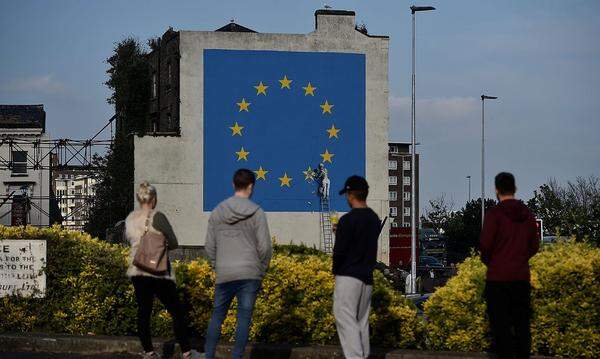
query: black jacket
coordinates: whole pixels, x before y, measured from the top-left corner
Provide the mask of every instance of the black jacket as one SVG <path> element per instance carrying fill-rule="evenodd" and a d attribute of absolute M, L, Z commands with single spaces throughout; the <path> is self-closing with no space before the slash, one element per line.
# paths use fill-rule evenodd
<path fill-rule="evenodd" d="M 373 285 L 373 272 L 377 258 L 377 247 L 381 226 L 380 220 L 376 213 L 370 208 L 357 208 L 352 210 L 340 218 L 336 232 L 336 238 L 333 253 L 333 274 L 336 275 L 353 277 L 360 280 L 369 285 Z"/>

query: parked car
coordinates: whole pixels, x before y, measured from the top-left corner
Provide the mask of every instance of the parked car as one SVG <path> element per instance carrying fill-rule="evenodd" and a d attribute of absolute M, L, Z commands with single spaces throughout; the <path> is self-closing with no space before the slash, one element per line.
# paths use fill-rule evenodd
<path fill-rule="evenodd" d="M 444 266 L 437 258 L 429 256 L 421 256 L 420 258 L 419 256 L 419 261 L 418 266 L 421 267 L 439 268 L 443 268 Z"/>
<path fill-rule="evenodd" d="M 437 239 L 439 236 L 437 232 L 434 229 L 430 228 L 423 228 L 419 230 L 419 240 L 422 241 Z"/>

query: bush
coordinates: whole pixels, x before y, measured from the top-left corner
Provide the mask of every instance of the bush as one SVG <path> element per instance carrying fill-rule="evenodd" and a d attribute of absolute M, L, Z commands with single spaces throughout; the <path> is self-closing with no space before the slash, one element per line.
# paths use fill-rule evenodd
<path fill-rule="evenodd" d="M 8 297 L 0 299 L 0 332 L 17 331 L 25 332 L 34 331 L 81 334 L 133 335 L 136 330 L 136 307 L 133 289 L 125 275 L 127 264 L 127 248 L 99 241 L 83 233 L 64 230 L 57 226 L 49 229 L 0 227 L 0 239 L 45 238 L 48 244 L 47 261 L 47 291 L 44 299 Z M 330 257 L 306 247 L 292 246 L 276 246 L 271 266 L 263 282 L 263 289 L 256 304 L 251 331 L 251 339 L 259 342 L 305 344 L 311 343 L 328 344 L 337 342 L 335 322 L 332 312 L 333 280 Z M 390 347 L 417 347 L 419 335 L 416 309 L 395 291 L 381 273 L 376 272 L 371 315 L 372 341 L 374 345 Z M 187 263 L 174 263 L 179 288 L 188 308 L 188 321 L 197 333 L 204 333 L 211 315 L 214 290 L 214 275 L 207 261 L 201 259 Z M 158 303 L 153 316 L 153 335 L 171 336 L 170 317 Z M 223 326 L 224 339 L 233 339 L 235 327 L 235 310 L 231 310 Z"/>
<path fill-rule="evenodd" d="M 6 297 L 0 302 L 0 315 L 3 319 L 0 323 L 0 331 L 42 331 L 84 334 L 89 333 L 108 333 L 122 335 L 131 333 L 135 327 L 135 312 L 133 291 L 123 274 L 126 268 L 126 249 L 93 239 L 89 235 L 78 232 L 64 230 L 57 226 L 51 228 L 19 227 L 0 227 L 0 239 L 35 239 L 43 238 L 47 240 L 47 262 L 45 270 L 47 280 L 46 297 L 42 299 Z"/>
<path fill-rule="evenodd" d="M 320 254 L 305 254 L 303 250 L 282 246 L 278 246 L 267 274 L 264 279 L 262 292 L 256 303 L 250 335 L 252 340 L 265 343 L 318 344 L 331 344 L 337 342 L 337 337 L 332 307 L 334 280 L 331 274 L 331 261 L 328 256 Z M 416 310 L 395 291 L 381 273 L 376 272 L 373 294 L 373 308 L 370 316 L 372 340 L 373 344 L 390 347 L 416 347 L 418 338 Z M 212 300 L 214 293 L 214 275 L 207 261 L 199 260 L 178 267 L 178 284 L 187 292 L 190 302 L 194 303 L 190 318 L 195 328 L 201 332 L 205 332 L 211 313 Z M 233 340 L 235 328 L 235 310 L 231 310 L 225 320 L 222 332 L 225 339 Z M 287 254 L 291 251 L 301 254 Z"/>
<path fill-rule="evenodd" d="M 600 320 L 600 249 L 581 243 L 568 241 L 546 247 L 530 261 L 532 276 L 532 304 L 533 308 L 532 329 L 532 350 L 536 353 L 568 357 L 593 358 L 600 352 L 600 334 L 598 327 Z M 485 283 L 485 267 L 478 257 L 472 256 L 459 265 L 458 275 L 450 280 L 446 285 L 434 293 L 425 306 L 427 341 L 428 346 L 436 350 L 471 351 L 482 351 L 489 347 L 490 341 L 483 297 L 483 291 Z"/>

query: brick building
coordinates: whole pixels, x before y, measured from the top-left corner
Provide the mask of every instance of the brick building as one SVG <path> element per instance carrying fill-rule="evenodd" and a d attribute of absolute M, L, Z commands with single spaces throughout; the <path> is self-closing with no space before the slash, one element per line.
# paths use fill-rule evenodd
<path fill-rule="evenodd" d="M 411 166 L 410 143 L 402 142 L 389 143 L 388 160 L 389 192 L 389 199 L 391 227 L 410 227 L 411 221 Z M 419 185 L 419 156 L 417 153 L 416 158 L 416 200 L 417 228 L 419 225 Z"/>
<path fill-rule="evenodd" d="M 180 59 L 179 46 L 179 33 L 171 28 L 169 28 L 162 37 L 156 40 L 153 45 L 153 51 L 148 55 L 149 57 L 151 76 L 151 90 L 149 108 L 149 123 L 146 131 L 154 135 L 179 135 L 180 131 L 179 122 L 179 63 Z"/>

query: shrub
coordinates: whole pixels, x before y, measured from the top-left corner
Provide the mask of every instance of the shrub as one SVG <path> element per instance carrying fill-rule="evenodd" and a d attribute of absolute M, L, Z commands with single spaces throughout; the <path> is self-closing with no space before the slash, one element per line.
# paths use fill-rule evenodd
<path fill-rule="evenodd" d="M 45 299 L 8 297 L 0 299 L 0 332 L 17 331 L 41 331 L 57 333 L 131 335 L 136 331 L 136 307 L 133 289 L 125 274 L 127 263 L 127 248 L 93 239 L 88 235 L 55 227 L 42 229 L 30 227 L 0 227 L 0 239 L 39 238 L 47 239 L 47 289 Z M 263 289 L 256 304 L 251 331 L 251 339 L 259 342 L 305 344 L 311 343 L 328 344 L 337 342 L 335 322 L 332 312 L 332 300 L 334 284 L 330 257 L 307 247 L 277 245 L 271 266 L 263 282 Z M 370 321 L 372 326 L 372 341 L 374 345 L 390 347 L 417 347 L 419 335 L 416 309 L 395 291 L 381 273 L 376 272 Z M 212 310 L 215 277 L 207 261 L 200 259 L 189 263 L 173 262 L 180 292 L 188 308 L 188 321 L 198 334 L 205 332 Z M 157 303 L 152 320 L 153 335 L 172 336 L 169 315 Z M 235 333 L 235 309 L 230 311 L 223 327 L 224 339 L 232 339 Z"/>
<path fill-rule="evenodd" d="M 279 248 L 275 254 L 268 272 L 264 279 L 262 291 L 257 300 L 250 334 L 252 340 L 265 343 L 318 344 L 328 344 L 335 343 L 337 339 L 334 317 L 332 313 L 334 280 L 330 273 L 331 261 L 328 256 L 303 254 L 281 254 L 284 248 Z M 416 347 L 418 338 L 416 309 L 395 291 L 381 273 L 375 271 L 375 282 L 372 301 L 373 307 L 370 318 L 372 339 L 373 344 L 390 347 Z M 201 332 L 205 332 L 211 313 L 212 300 L 214 293 L 214 275 L 208 263 L 202 259 L 178 267 L 178 281 L 189 297 L 189 301 L 194 303 L 190 318 L 195 328 Z M 225 339 L 233 340 L 235 328 L 235 300 L 234 309 L 230 311 L 224 323 L 222 332 Z"/>
<path fill-rule="evenodd" d="M 126 268 L 126 249 L 93 239 L 89 235 L 78 232 L 65 230 L 57 226 L 51 228 L 19 227 L 0 227 L 0 239 L 35 239 L 43 238 L 47 240 L 47 263 L 45 268 L 47 283 L 45 299 L 4 297 L 0 306 L 0 315 L 3 319 L 0 323 L 0 331 L 28 331 L 32 330 L 80 334 L 91 333 L 108 333 L 119 335 L 131 333 L 135 327 L 135 311 L 133 291 L 129 283 L 123 274 Z"/>
<path fill-rule="evenodd" d="M 567 357 L 593 358 L 600 352 L 600 334 L 598 327 L 600 320 L 600 249 L 581 243 L 568 241 L 546 247 L 530 261 L 532 276 L 532 301 L 533 311 L 532 326 L 532 350 L 537 353 Z M 488 348 L 490 342 L 483 298 L 483 291 L 485 284 L 485 267 L 478 257 L 472 256 L 459 265 L 458 275 L 450 280 L 445 287 L 438 289 L 425 305 L 427 344 L 434 350 L 481 351 Z"/>

